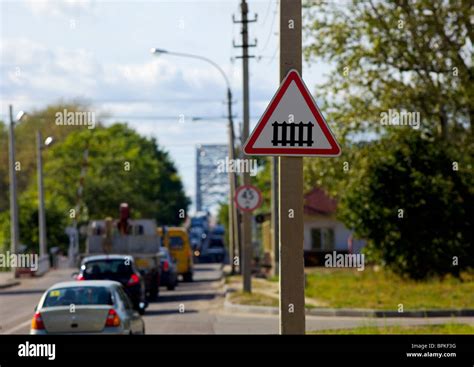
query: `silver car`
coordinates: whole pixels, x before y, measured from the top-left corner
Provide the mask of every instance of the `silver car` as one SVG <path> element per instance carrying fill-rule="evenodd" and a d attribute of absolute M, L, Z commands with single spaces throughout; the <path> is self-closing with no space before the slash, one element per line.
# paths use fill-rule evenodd
<path fill-rule="evenodd" d="M 79 281 L 57 283 L 46 291 L 41 298 L 38 305 L 35 309 L 35 314 L 32 320 L 30 334 L 94 334 L 98 333 L 105 334 L 145 334 L 145 328 L 144 321 L 135 309 L 120 283 L 107 280 L 93 280 L 91 281 Z"/>

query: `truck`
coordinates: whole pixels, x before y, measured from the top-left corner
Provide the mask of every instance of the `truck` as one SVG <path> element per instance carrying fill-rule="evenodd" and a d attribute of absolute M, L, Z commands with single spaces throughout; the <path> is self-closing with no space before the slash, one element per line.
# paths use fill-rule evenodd
<path fill-rule="evenodd" d="M 86 248 L 85 253 L 80 257 L 103 254 L 129 255 L 133 257 L 136 266 L 143 277 L 144 277 L 147 296 L 149 300 L 156 300 L 159 294 L 160 278 L 160 255 L 161 239 L 158 235 L 156 221 L 153 219 L 130 219 L 130 209 L 127 203 L 120 204 L 120 217 L 116 220 L 109 218 L 102 220 L 91 220 L 88 225 L 87 231 Z"/>

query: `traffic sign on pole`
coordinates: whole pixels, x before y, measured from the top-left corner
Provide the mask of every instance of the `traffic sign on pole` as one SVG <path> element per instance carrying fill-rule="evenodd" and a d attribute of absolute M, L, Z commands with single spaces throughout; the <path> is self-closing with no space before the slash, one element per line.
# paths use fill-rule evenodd
<path fill-rule="evenodd" d="M 238 208 L 243 211 L 250 212 L 258 208 L 262 203 L 262 195 L 260 191 L 257 187 L 250 185 L 244 185 L 239 187 L 236 191 L 234 199 L 236 203 Z"/>
<path fill-rule="evenodd" d="M 250 136 L 243 147 L 244 152 L 248 155 L 301 156 L 339 156 L 341 151 L 329 127 L 297 70 L 292 69 L 287 74 L 269 105 Z"/>

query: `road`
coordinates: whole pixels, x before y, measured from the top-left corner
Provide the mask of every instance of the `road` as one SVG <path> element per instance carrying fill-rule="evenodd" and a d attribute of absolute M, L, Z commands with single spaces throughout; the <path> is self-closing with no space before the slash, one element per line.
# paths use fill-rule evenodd
<path fill-rule="evenodd" d="M 144 316 L 147 334 L 273 334 L 278 333 L 279 327 L 278 315 L 246 314 L 230 313 L 224 310 L 224 297 L 222 271 L 220 264 L 198 264 L 195 268 L 195 281 L 191 283 L 182 283 L 172 292 L 161 287 L 159 301 L 150 304 Z M 53 271 L 41 278 L 23 278 L 20 285 L 5 289 L 0 291 L 0 332 L 7 334 L 24 334 L 29 332 L 29 327 L 34 308 L 44 291 L 54 283 L 65 280 L 70 280 L 73 269 L 62 269 Z M 434 318 L 430 319 L 414 318 L 373 319 L 357 317 L 319 317 L 307 316 L 306 321 L 308 331 L 336 328 L 347 328 L 371 325 L 402 325 L 452 322 L 456 321 L 474 325 L 474 318 L 468 317 L 454 319 L 450 318 Z"/>

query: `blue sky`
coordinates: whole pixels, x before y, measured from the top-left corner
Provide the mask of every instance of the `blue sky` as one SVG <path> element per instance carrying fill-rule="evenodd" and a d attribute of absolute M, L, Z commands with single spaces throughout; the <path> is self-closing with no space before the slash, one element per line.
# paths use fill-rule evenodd
<path fill-rule="evenodd" d="M 232 14 L 239 18 L 239 0 L 204 1 L 200 0 L 150 1 L 70 1 L 0 0 L 0 73 L 1 119 L 7 120 L 8 104 L 13 104 L 16 111 L 39 109 L 61 99 L 83 98 L 90 102 L 96 114 L 107 113 L 112 117 L 105 122 L 125 121 L 143 135 L 156 137 L 160 145 L 169 151 L 183 178 L 187 195 L 194 199 L 195 185 L 194 166 L 196 144 L 226 143 L 226 126 L 225 85 L 221 76 L 209 65 L 198 60 L 166 56 L 152 56 L 149 51 L 151 47 L 202 55 L 213 60 L 223 68 L 231 81 L 234 95 L 235 122 L 240 124 L 242 115 L 241 94 L 241 59 L 233 59 L 242 49 L 232 47 L 232 40 L 240 44 L 240 25 L 232 23 Z M 255 124 L 278 86 L 278 27 L 277 0 L 249 0 L 250 16 L 258 12 L 258 22 L 250 24 L 250 40 L 257 39 L 259 45 L 250 52 L 258 57 L 250 60 L 251 128 Z M 327 65 L 304 65 L 303 77 L 311 90 L 329 70 Z M 178 123 L 179 115 L 184 115 L 184 123 Z M 205 118 L 199 121 L 192 121 L 192 116 Z"/>

